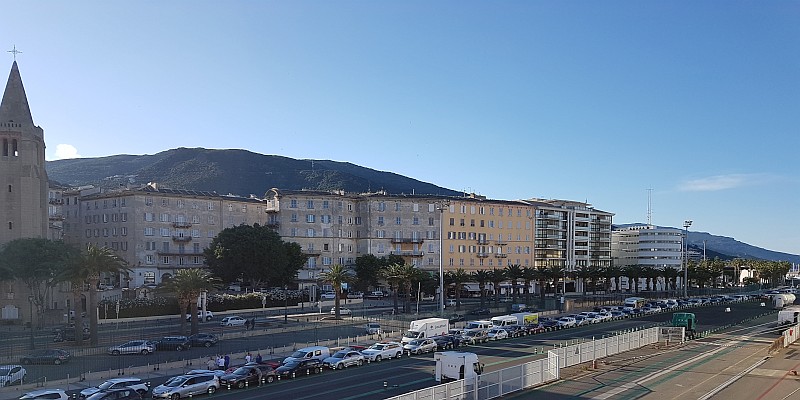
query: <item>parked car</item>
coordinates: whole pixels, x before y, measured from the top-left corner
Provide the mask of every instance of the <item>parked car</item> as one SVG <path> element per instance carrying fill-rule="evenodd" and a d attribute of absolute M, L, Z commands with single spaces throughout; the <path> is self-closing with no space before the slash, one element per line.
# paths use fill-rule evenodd
<path fill-rule="evenodd" d="M 424 295 L 422 296 L 421 297 L 421 301 L 433 301 L 435 300 L 435 296 L 433 295 Z"/>
<path fill-rule="evenodd" d="M 3 387 L 12 385 L 16 383 L 22 384 L 27 372 L 21 365 L 0 365 L 0 386 L 4 386 Z"/>
<path fill-rule="evenodd" d="M 458 314 L 452 314 L 448 319 L 451 324 L 456 322 L 465 321 L 465 319 L 464 315 Z"/>
<path fill-rule="evenodd" d="M 120 345 L 114 346 L 108 348 L 108 354 L 114 355 L 129 354 L 140 354 L 145 355 L 153 353 L 156 349 L 154 344 L 150 341 L 144 340 L 133 340 Z"/>
<path fill-rule="evenodd" d="M 575 326 L 580 326 L 587 325 L 591 324 L 594 321 L 588 317 L 584 315 L 578 314 L 574 315 L 569 316 L 572 317 L 575 321 Z"/>
<path fill-rule="evenodd" d="M 175 400 L 182 398 L 189 398 L 197 395 L 208 394 L 214 394 L 220 387 L 220 382 L 218 377 L 213 373 L 208 373 L 204 374 L 197 374 L 177 376 L 152 390 L 152 398 L 161 398 Z"/>
<path fill-rule="evenodd" d="M 412 340 L 408 343 L 403 346 L 405 350 L 409 355 L 414 354 L 420 354 L 430 352 L 435 352 L 437 349 L 437 343 L 433 339 L 429 338 L 423 339 L 416 339 Z"/>
<path fill-rule="evenodd" d="M 508 336 L 512 338 L 524 336 L 528 334 L 528 330 L 525 326 L 515 325 L 508 325 L 501 328 L 506 331 Z"/>
<path fill-rule="evenodd" d="M 537 324 L 529 324 L 525 325 L 521 328 L 525 331 L 527 335 L 534 334 L 545 332 L 547 328 L 544 324 L 540 323 L 535 323 Z"/>
<path fill-rule="evenodd" d="M 72 341 L 76 341 L 75 330 L 74 328 L 64 327 L 62 328 L 58 328 L 53 331 L 54 336 L 53 341 L 55 342 Z M 83 340 L 88 340 L 90 337 L 90 333 L 88 329 L 83 331 L 82 336 Z"/>
<path fill-rule="evenodd" d="M 91 395 L 86 398 L 86 400 L 141 400 L 143 396 L 135 390 L 128 388 L 122 388 L 120 389 L 116 389 L 105 391 L 98 392 Z"/>
<path fill-rule="evenodd" d="M 20 363 L 25 365 L 30 364 L 50 364 L 59 365 L 67 362 L 71 359 L 71 354 L 65 350 L 61 349 L 41 349 L 37 350 L 34 350 L 25 355 L 20 358 Z"/>
<path fill-rule="evenodd" d="M 266 383 L 271 383 L 275 381 L 277 377 L 276 371 L 269 365 L 264 364 L 248 363 L 218 378 L 222 387 L 244 388 L 248 386 L 253 386 L 257 385 L 262 381 Z"/>
<path fill-rule="evenodd" d="M 576 319 L 572 317 L 568 316 L 566 316 L 558 319 L 558 326 L 564 328 L 575 327 L 577 323 Z"/>
<path fill-rule="evenodd" d="M 190 335 L 188 338 L 192 346 L 196 346 L 209 347 L 213 346 L 217 344 L 219 339 L 216 335 L 207 333 L 196 333 L 198 334 Z"/>
<path fill-rule="evenodd" d="M 476 308 L 471 310 L 467 313 L 470 315 L 490 315 L 491 311 L 487 308 Z"/>
<path fill-rule="evenodd" d="M 506 339 L 509 337 L 508 333 L 505 329 L 498 327 L 489 330 L 487 333 L 489 340 L 499 340 Z"/>
<path fill-rule="evenodd" d="M 362 299 L 364 295 L 363 294 L 362 292 L 351 292 L 353 293 L 348 293 L 347 296 L 348 299 Z"/>
<path fill-rule="evenodd" d="M 233 326 L 241 326 L 245 325 L 246 319 L 240 316 L 230 316 L 223 318 L 220 323 L 220 326 L 226 327 Z"/>
<path fill-rule="evenodd" d="M 191 348 L 191 342 L 188 337 L 184 336 L 168 336 L 154 342 L 156 350 L 170 350 L 181 351 L 186 350 Z"/>
<path fill-rule="evenodd" d="M 352 315 L 352 311 L 350 309 L 341 307 L 339 310 L 339 314 L 342 315 Z M 335 315 L 336 313 L 336 309 L 334 308 L 332 308 L 330 312 L 331 315 Z"/>
<path fill-rule="evenodd" d="M 618 310 L 612 310 L 610 313 L 613 319 L 614 318 L 623 318 L 628 316 L 628 314 L 622 311 Z"/>
<path fill-rule="evenodd" d="M 460 333 L 457 335 L 445 335 L 433 337 L 433 338 L 437 345 L 437 350 L 440 351 L 444 350 L 453 349 L 459 347 L 461 343 L 460 337 Z"/>
<path fill-rule="evenodd" d="M 383 359 L 398 358 L 402 357 L 403 348 L 401 344 L 397 342 L 380 342 L 374 344 L 361 352 L 367 360 L 371 362 L 374 361 L 378 362 Z"/>
<path fill-rule="evenodd" d="M 277 375 L 281 378 L 294 378 L 298 375 L 309 375 L 312 373 L 321 373 L 323 369 L 323 365 L 321 361 L 317 359 L 304 359 L 300 360 L 294 360 L 284 364 L 277 368 L 276 371 Z"/>
<path fill-rule="evenodd" d="M 489 341 L 488 335 L 486 331 L 482 329 L 477 329 L 473 330 L 469 330 L 464 333 L 461 338 L 461 344 L 468 344 L 473 345 L 481 343 L 485 343 Z"/>
<path fill-rule="evenodd" d="M 369 334 L 381 334 L 382 330 L 380 324 L 376 323 L 367 323 L 365 326 L 366 333 Z"/>
<path fill-rule="evenodd" d="M 356 350 L 346 348 L 335 353 L 329 357 L 323 360 L 323 365 L 324 365 L 332 369 L 337 369 L 341 370 L 350 366 L 360 366 L 364 364 L 365 360 L 364 356 Z"/>
<path fill-rule="evenodd" d="M 63 389 L 43 389 L 26 393 L 18 399 L 22 400 L 67 400 L 70 398 Z"/>
<path fill-rule="evenodd" d="M 211 321 L 213 318 L 213 314 L 211 311 L 207 311 L 206 310 L 204 318 L 202 315 L 202 310 L 197 312 L 197 317 L 198 315 L 199 320 Z M 192 317 L 192 315 L 190 314 L 186 316 L 186 321 L 191 321 Z"/>
<path fill-rule="evenodd" d="M 79 394 L 83 399 L 97 393 L 121 389 L 132 389 L 143 396 L 149 392 L 149 387 L 141 379 L 133 377 L 127 378 L 112 378 L 95 387 L 91 387 L 81 390 Z"/>
<path fill-rule="evenodd" d="M 320 299 L 323 300 L 331 300 L 336 298 L 336 296 L 335 292 L 325 292 L 320 295 Z"/>

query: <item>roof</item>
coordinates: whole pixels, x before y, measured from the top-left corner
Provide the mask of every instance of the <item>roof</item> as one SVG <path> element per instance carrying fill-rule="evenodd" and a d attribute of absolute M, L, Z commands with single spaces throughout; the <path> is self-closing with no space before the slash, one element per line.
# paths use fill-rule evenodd
<path fill-rule="evenodd" d="M 0 122 L 13 122 L 28 126 L 34 126 L 26 95 L 16 61 L 13 62 L 0 106 Z"/>

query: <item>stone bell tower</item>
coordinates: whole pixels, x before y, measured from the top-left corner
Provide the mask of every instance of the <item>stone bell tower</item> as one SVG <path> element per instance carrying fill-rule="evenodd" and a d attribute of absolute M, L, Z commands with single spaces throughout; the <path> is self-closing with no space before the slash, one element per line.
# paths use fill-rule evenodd
<path fill-rule="evenodd" d="M 34 124 L 16 60 L 13 62 L 0 106 L 0 245 L 18 238 L 46 238 L 48 226 L 48 181 L 45 165 L 45 146 L 43 129 Z"/>

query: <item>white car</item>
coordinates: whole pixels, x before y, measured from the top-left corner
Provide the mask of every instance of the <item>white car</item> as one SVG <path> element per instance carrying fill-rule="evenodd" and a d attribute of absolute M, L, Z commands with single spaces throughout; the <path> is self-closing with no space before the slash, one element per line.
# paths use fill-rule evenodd
<path fill-rule="evenodd" d="M 329 300 L 337 298 L 335 292 L 324 292 L 326 293 L 322 293 L 320 297 L 321 300 Z"/>
<path fill-rule="evenodd" d="M 246 321 L 246 319 L 242 317 L 238 316 L 230 316 L 223 318 L 220 323 L 220 326 L 226 327 L 229 326 L 241 326 L 245 325 Z"/>
<path fill-rule="evenodd" d="M 404 349 L 400 343 L 396 342 L 379 342 L 360 352 L 365 358 L 365 359 L 371 362 L 378 362 L 384 359 L 399 358 L 401 357 Z"/>
<path fill-rule="evenodd" d="M 566 317 L 562 317 L 557 320 L 558 326 L 564 328 L 575 327 L 577 323 L 575 319 L 575 318 L 567 316 Z"/>
<path fill-rule="evenodd" d="M 438 345 L 433 339 L 427 338 L 425 339 L 416 339 L 412 340 L 408 343 L 403 346 L 406 351 L 409 355 L 414 354 L 420 354 L 430 352 L 436 352 Z"/>
<path fill-rule="evenodd" d="M 200 320 L 211 321 L 213 317 L 213 313 L 210 311 L 206 311 L 205 316 L 205 318 L 202 318 L 202 311 L 198 311 L 197 315 L 199 319 Z M 190 314 L 186 316 L 186 321 L 191 321 L 192 317 L 192 315 Z"/>
<path fill-rule="evenodd" d="M 382 332 L 381 325 L 377 323 L 367 323 L 365 326 L 366 333 L 369 334 L 381 334 Z"/>
<path fill-rule="evenodd" d="M 145 340 L 133 340 L 120 345 L 109 347 L 107 352 L 112 355 L 133 354 L 139 354 L 146 355 L 154 353 L 156 349 L 154 342 L 149 341 Z"/>
<path fill-rule="evenodd" d="M 352 311 L 350 309 L 346 308 L 340 308 L 339 313 L 341 315 L 352 315 Z M 336 309 L 334 308 L 332 308 L 330 312 L 331 315 L 335 315 L 336 313 Z"/>
<path fill-rule="evenodd" d="M 499 328 L 493 328 L 488 331 L 488 335 L 490 340 L 500 340 L 508 338 L 508 333 L 505 329 Z"/>
<path fill-rule="evenodd" d="M 130 378 L 113 378 L 106 381 L 96 387 L 90 387 L 80 391 L 80 396 L 83 398 L 88 397 L 98 392 L 116 389 L 130 388 L 138 392 L 139 394 L 144 395 L 149 392 L 149 387 L 139 378 L 132 377 Z"/>
<path fill-rule="evenodd" d="M 435 296 L 433 295 L 423 295 L 421 298 L 422 301 L 433 301 L 435 298 Z"/>
<path fill-rule="evenodd" d="M 612 313 L 609 311 L 607 312 L 601 312 L 597 313 L 597 317 L 601 320 L 599 321 L 602 322 L 610 321 L 613 317 Z"/>
<path fill-rule="evenodd" d="M 67 400 L 70 398 L 63 389 L 44 389 L 25 393 L 19 400 L 42 400 L 46 399 L 63 400 Z"/>
<path fill-rule="evenodd" d="M 2 365 L 0 368 L 0 386 L 9 386 L 16 383 L 22 384 L 24 379 L 26 375 L 26 370 L 20 365 Z"/>
<path fill-rule="evenodd" d="M 357 351 L 349 349 L 343 349 L 324 359 L 323 364 L 331 368 L 340 370 L 352 366 L 360 366 L 364 364 L 365 358 L 362 354 Z"/>

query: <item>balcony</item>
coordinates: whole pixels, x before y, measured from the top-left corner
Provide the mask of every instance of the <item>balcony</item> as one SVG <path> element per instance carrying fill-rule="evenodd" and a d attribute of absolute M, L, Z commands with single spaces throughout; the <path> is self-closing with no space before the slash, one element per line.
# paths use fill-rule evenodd
<path fill-rule="evenodd" d="M 391 254 L 408 257 L 422 257 L 424 254 L 424 252 L 416 250 L 401 250 L 397 251 L 392 251 Z"/>
<path fill-rule="evenodd" d="M 301 249 L 302 253 L 309 256 L 320 256 L 321 254 L 321 250 L 313 249 Z"/>
<path fill-rule="evenodd" d="M 480 258 L 485 258 L 489 257 L 489 254 L 487 253 L 477 253 L 477 257 Z"/>
<path fill-rule="evenodd" d="M 477 242 L 478 245 L 488 245 L 489 243 L 489 241 L 485 239 L 478 239 Z"/>
<path fill-rule="evenodd" d="M 192 225 L 190 222 L 186 221 L 176 221 L 172 223 L 173 227 L 178 228 L 188 228 L 192 226 Z"/>
<path fill-rule="evenodd" d="M 505 253 L 496 253 L 494 254 L 495 258 L 507 258 L 507 254 Z"/>
<path fill-rule="evenodd" d="M 270 213 L 277 213 L 280 211 L 279 202 L 275 200 L 267 200 L 265 203 L 265 212 Z"/>
<path fill-rule="evenodd" d="M 173 235 L 172 238 L 173 241 L 178 242 L 188 242 L 192 240 L 192 237 L 190 236 L 178 235 Z"/>
<path fill-rule="evenodd" d="M 203 253 L 202 252 L 198 253 L 178 250 L 169 250 L 165 251 L 158 251 L 156 252 L 158 256 L 198 256 L 202 257 Z"/>
<path fill-rule="evenodd" d="M 504 246 L 508 244 L 507 241 L 506 241 L 499 239 L 495 241 L 495 244 L 499 246 Z"/>
<path fill-rule="evenodd" d="M 416 244 L 423 243 L 424 239 L 420 238 L 392 238 L 390 243 L 407 243 Z"/>
<path fill-rule="evenodd" d="M 63 199 L 54 198 L 48 200 L 48 203 L 52 205 L 63 205 Z"/>

